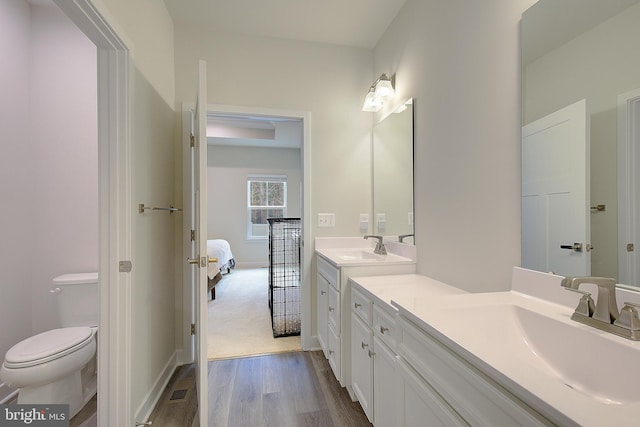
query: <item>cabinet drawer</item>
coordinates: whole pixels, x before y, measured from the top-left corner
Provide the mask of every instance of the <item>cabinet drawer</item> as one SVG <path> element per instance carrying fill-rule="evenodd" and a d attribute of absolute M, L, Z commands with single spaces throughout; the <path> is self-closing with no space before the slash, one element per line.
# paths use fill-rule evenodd
<path fill-rule="evenodd" d="M 373 322 L 372 327 L 373 333 L 393 349 L 396 349 L 397 337 L 396 313 L 388 311 L 377 304 L 373 304 Z"/>
<path fill-rule="evenodd" d="M 339 269 L 331 264 L 326 260 L 320 256 L 317 256 L 317 261 L 316 265 L 318 274 L 320 274 L 334 287 L 339 290 L 340 288 Z"/>
<path fill-rule="evenodd" d="M 551 423 L 523 402 L 432 337 L 409 321 L 401 317 L 398 320 L 398 354 L 412 366 L 420 376 L 444 398 L 471 426 L 549 426 Z"/>
<path fill-rule="evenodd" d="M 360 317 L 368 327 L 372 324 L 370 322 L 371 318 L 372 302 L 368 297 L 357 289 L 357 287 L 352 285 L 351 290 L 351 305 L 352 311 Z"/>
<path fill-rule="evenodd" d="M 330 286 L 328 288 L 328 308 L 327 306 L 328 314 L 328 324 L 333 327 L 336 332 L 336 336 L 340 336 L 341 327 L 340 298 L 340 294 L 334 287 Z"/>

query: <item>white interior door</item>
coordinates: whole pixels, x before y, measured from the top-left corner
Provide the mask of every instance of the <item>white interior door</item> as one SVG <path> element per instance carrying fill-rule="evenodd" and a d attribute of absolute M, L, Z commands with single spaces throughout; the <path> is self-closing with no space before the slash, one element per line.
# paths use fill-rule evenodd
<path fill-rule="evenodd" d="M 619 95 L 618 100 L 618 243 L 618 282 L 630 285 L 640 286 L 640 246 L 636 249 L 634 244 L 640 242 L 640 229 L 639 225 L 640 205 L 640 188 L 637 184 L 637 177 L 640 170 L 640 88 L 630 92 Z"/>
<path fill-rule="evenodd" d="M 590 153 L 589 122 L 586 100 L 581 100 L 523 127 L 522 132 L 522 267 L 569 276 L 588 276 L 591 270 L 590 249 Z"/>
<path fill-rule="evenodd" d="M 208 426 L 207 416 L 208 412 L 207 401 L 208 394 L 207 379 L 207 291 L 207 271 L 208 261 L 207 250 L 206 197 L 207 191 L 206 187 L 207 155 L 206 126 L 206 62 L 201 60 L 198 65 L 198 92 L 192 119 L 190 175 L 190 195 L 191 241 L 188 261 L 192 267 L 191 281 L 193 312 L 192 324 L 196 326 L 192 330 L 194 337 L 197 393 L 198 397 L 198 414 L 200 426 Z"/>

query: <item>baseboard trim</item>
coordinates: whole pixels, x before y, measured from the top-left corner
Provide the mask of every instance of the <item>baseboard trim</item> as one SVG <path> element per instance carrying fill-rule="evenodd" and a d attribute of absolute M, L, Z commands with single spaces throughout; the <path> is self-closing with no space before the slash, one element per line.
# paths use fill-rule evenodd
<path fill-rule="evenodd" d="M 236 260 L 236 268 L 246 269 L 255 268 L 268 268 L 268 263 L 262 262 L 237 262 Z"/>
<path fill-rule="evenodd" d="M 178 364 L 177 365 L 178 353 L 176 350 L 171 356 L 165 365 L 146 397 L 136 411 L 134 419 L 135 421 L 146 422 L 149 418 L 152 412 L 160 398 Z"/>
<path fill-rule="evenodd" d="M 321 346 L 319 341 L 317 335 L 314 335 L 309 338 L 308 343 L 305 343 L 306 345 L 303 344 L 302 347 L 304 351 L 314 351 L 321 350 Z"/>

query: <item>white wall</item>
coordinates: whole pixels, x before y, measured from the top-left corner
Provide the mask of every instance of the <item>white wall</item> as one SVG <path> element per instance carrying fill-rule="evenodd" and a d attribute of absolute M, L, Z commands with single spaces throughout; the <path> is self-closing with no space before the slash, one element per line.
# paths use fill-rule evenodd
<path fill-rule="evenodd" d="M 15 343 L 32 333 L 31 277 L 30 273 L 32 249 L 30 236 L 25 233 L 35 216 L 31 208 L 31 194 L 34 188 L 32 176 L 33 168 L 29 160 L 32 149 L 28 131 L 28 109 L 30 33 L 30 9 L 25 1 L 1 1 L 0 6 L 0 54 L 2 61 L 0 68 L 0 137 L 0 193 L 1 197 L 0 220 L 0 293 L 0 357 Z M 0 399 L 5 395 L 0 387 Z"/>
<path fill-rule="evenodd" d="M 604 277 L 618 277 L 617 200 L 617 95 L 640 88 L 640 25 L 640 5 L 636 5 L 538 59 L 527 66 L 524 89 L 526 96 L 524 116 L 527 123 L 586 97 L 591 116 L 591 205 L 606 204 L 606 211 L 591 214 L 592 243 L 596 249 L 592 252 L 592 275 Z"/>
<path fill-rule="evenodd" d="M 34 210 L 35 220 L 26 230 L 30 230 L 33 247 L 32 251 L 42 254 L 37 263 L 31 265 L 33 309 L 33 331 L 39 332 L 59 326 L 55 305 L 49 292 L 52 278 L 65 273 L 98 271 L 97 94 L 97 59 L 95 46 L 55 7 L 39 6 L 32 8 L 30 87 L 30 110 L 28 127 L 32 141 L 31 165 L 34 169 L 32 177 L 34 184 L 30 197 L 30 209 Z"/>
<path fill-rule="evenodd" d="M 371 114 L 361 111 L 362 100 L 371 81 L 371 51 L 331 45 L 239 36 L 176 26 L 176 100 L 192 102 L 195 95 L 196 65 L 198 58 L 208 62 L 208 103 L 302 111 L 309 111 L 311 115 L 311 157 L 312 193 L 306 196 L 311 198 L 313 224 L 308 224 L 314 236 L 359 236 L 359 213 L 368 213 L 371 208 Z M 317 228 L 316 217 L 317 212 L 332 212 L 336 214 L 336 228 Z"/>
<path fill-rule="evenodd" d="M 44 6 L 31 7 L 24 1 L 2 2 L 0 18 L 7 23 L 2 26 L 2 94 L 2 176 L 1 182 L 4 206 L 0 218 L 3 238 L 0 245 L 3 278 L 0 284 L 3 293 L 2 326 L 0 352 L 3 356 L 9 346 L 30 335 L 59 326 L 55 304 L 49 293 L 52 278 L 62 273 L 97 271 L 97 217 L 96 49 L 84 36 L 57 8 Z"/>
<path fill-rule="evenodd" d="M 475 292 L 506 289 L 510 287 L 512 266 L 520 264 L 520 110 L 519 21 L 523 12 L 534 0 L 491 0 L 480 2 L 465 0 L 408 0 L 374 50 L 374 75 L 396 73 L 397 99 L 415 98 L 415 226 L 419 272 L 458 287 Z"/>
<path fill-rule="evenodd" d="M 251 174 L 287 175 L 287 217 L 300 217 L 301 207 L 301 161 L 299 149 L 243 147 L 213 146 L 209 145 L 208 150 L 208 161 L 207 182 L 208 202 L 207 215 L 208 239 L 222 238 L 229 241 L 238 268 L 264 267 L 268 266 L 268 243 L 267 239 L 248 241 L 246 237 L 247 225 L 247 177 Z"/>

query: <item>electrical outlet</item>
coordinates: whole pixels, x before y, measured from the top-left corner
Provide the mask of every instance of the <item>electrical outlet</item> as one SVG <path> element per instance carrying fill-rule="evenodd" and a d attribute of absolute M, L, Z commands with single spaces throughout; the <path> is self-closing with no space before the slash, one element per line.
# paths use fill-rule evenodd
<path fill-rule="evenodd" d="M 333 213 L 319 213 L 318 216 L 318 227 L 335 227 L 335 214 Z"/>
<path fill-rule="evenodd" d="M 384 232 L 386 228 L 386 214 L 384 213 L 379 213 L 377 214 L 376 215 L 376 223 L 377 231 L 380 232 Z"/>

